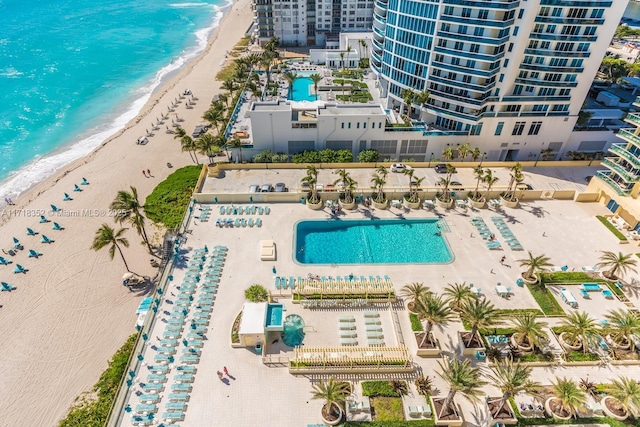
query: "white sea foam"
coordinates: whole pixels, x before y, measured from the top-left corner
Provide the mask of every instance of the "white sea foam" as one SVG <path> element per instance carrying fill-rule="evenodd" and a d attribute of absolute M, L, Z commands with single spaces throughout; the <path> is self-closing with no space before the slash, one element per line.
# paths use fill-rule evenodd
<path fill-rule="evenodd" d="M 103 125 L 87 130 L 74 141 L 46 156 L 39 156 L 25 166 L 14 172 L 0 184 L 0 195 L 15 198 L 33 186 L 49 177 L 62 167 L 88 154 L 105 140 L 121 129 L 138 114 L 150 98 L 153 92 L 162 82 L 167 75 L 178 70 L 187 63 L 197 57 L 205 49 L 209 37 L 212 32 L 219 24 L 225 9 L 232 4 L 232 0 L 228 0 L 225 4 L 218 6 L 213 6 L 214 16 L 210 26 L 195 31 L 196 45 L 183 51 L 180 55 L 158 71 L 148 84 L 135 90 L 132 95 L 133 101 L 126 107 L 126 111 Z M 205 3 L 179 3 L 175 5 L 201 5 L 212 6 Z M 120 107 L 113 110 L 121 110 Z"/>
<path fill-rule="evenodd" d="M 207 3 L 200 2 L 198 3 L 175 3 L 169 4 L 170 7 L 179 8 L 196 7 L 209 6 L 209 4 Z"/>

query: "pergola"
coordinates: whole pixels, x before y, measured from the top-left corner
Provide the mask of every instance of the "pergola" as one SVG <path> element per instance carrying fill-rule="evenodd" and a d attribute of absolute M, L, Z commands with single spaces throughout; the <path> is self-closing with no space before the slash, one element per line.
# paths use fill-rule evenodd
<path fill-rule="evenodd" d="M 407 347 L 403 346 L 393 347 L 306 347 L 294 348 L 294 356 L 290 361 L 290 373 L 323 372 L 350 371 L 361 372 L 365 371 L 386 372 L 409 372 L 413 370 L 413 363 Z"/>
<path fill-rule="evenodd" d="M 336 298 L 358 298 L 362 297 L 367 298 L 380 298 L 386 296 L 389 300 L 394 294 L 394 290 L 393 285 L 390 280 L 384 279 L 362 280 L 358 279 L 348 280 L 321 280 L 308 278 L 297 283 L 292 295 L 298 295 L 303 297 L 313 295 L 319 295 L 321 300 L 323 297 Z"/>

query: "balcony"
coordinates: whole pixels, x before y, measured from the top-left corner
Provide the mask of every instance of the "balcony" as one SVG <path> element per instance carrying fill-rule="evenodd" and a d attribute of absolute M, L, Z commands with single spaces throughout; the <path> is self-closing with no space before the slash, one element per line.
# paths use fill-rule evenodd
<path fill-rule="evenodd" d="M 449 4 L 457 6 L 462 6 L 475 7 L 485 9 L 490 9 L 509 10 L 517 8 L 519 5 L 519 1 L 512 0 L 504 1 L 497 1 L 475 0 L 443 0 L 443 4 Z"/>
<path fill-rule="evenodd" d="M 577 82 L 572 82 L 560 81 L 556 82 L 540 80 L 536 79 L 530 79 L 516 78 L 514 82 L 529 85 L 535 86 L 556 87 L 564 88 L 571 87 L 577 87 Z"/>
<path fill-rule="evenodd" d="M 637 129 L 620 129 L 617 136 L 635 145 L 640 148 L 640 136 L 639 136 L 634 133 Z"/>
<path fill-rule="evenodd" d="M 633 104 L 636 106 L 640 107 L 640 97 L 637 97 L 634 102 Z"/>
<path fill-rule="evenodd" d="M 506 102 L 536 102 L 540 101 L 549 102 L 566 102 L 571 100 L 571 96 L 551 96 L 519 95 L 509 95 L 503 97 L 502 100 Z"/>
<path fill-rule="evenodd" d="M 632 183 L 640 180 L 640 175 L 638 175 L 633 171 L 629 171 L 613 160 L 617 158 L 605 157 L 600 164 L 607 167 L 613 171 L 628 183 Z"/>
<path fill-rule="evenodd" d="M 608 175 L 612 172 L 608 171 L 598 171 L 595 176 L 600 179 L 611 187 L 618 195 L 623 196 L 629 195 L 630 190 L 621 186 L 618 182 L 615 181 Z"/>
<path fill-rule="evenodd" d="M 604 23 L 604 19 L 582 18 L 556 17 L 546 16 L 547 17 L 540 16 L 535 17 L 535 22 L 548 23 L 552 23 L 570 25 L 601 25 Z"/>
<path fill-rule="evenodd" d="M 548 33 L 531 33 L 530 36 L 531 39 L 537 39 L 553 41 L 564 41 L 587 42 L 594 42 L 597 40 L 597 36 L 575 35 L 548 34 Z"/>
<path fill-rule="evenodd" d="M 640 169 L 640 160 L 632 153 L 627 150 L 625 144 L 612 144 L 608 150 L 613 153 L 618 155 L 628 162 L 632 164 L 635 168 Z"/>
<path fill-rule="evenodd" d="M 566 57 L 581 57 L 586 58 L 590 57 L 591 53 L 590 52 L 568 51 L 560 51 L 540 49 L 530 49 L 528 48 L 524 50 L 524 53 L 530 55 L 547 56 L 551 56 L 555 57 L 559 56 Z"/>
<path fill-rule="evenodd" d="M 444 71 L 454 71 L 462 73 L 468 75 L 484 77 L 488 78 L 497 75 L 501 68 L 496 68 L 492 70 L 488 69 L 474 68 L 468 68 L 454 65 L 450 63 L 439 62 L 434 59 L 431 65 L 434 67 L 442 69 Z"/>
<path fill-rule="evenodd" d="M 484 85 L 478 85 L 469 83 L 465 83 L 460 81 L 447 79 L 440 76 L 431 75 L 429 77 L 429 81 L 437 82 L 446 85 L 450 86 L 457 89 L 456 92 L 462 88 L 474 91 L 483 93 L 491 89 L 495 86 L 495 81 L 491 83 Z"/>
<path fill-rule="evenodd" d="M 612 1 L 608 1 L 606 0 L 602 1 L 598 1 L 568 0 L 541 0 L 540 5 L 545 6 L 553 6 L 576 7 L 602 7 L 607 8 L 612 5 Z"/>
<path fill-rule="evenodd" d="M 581 67 L 559 66 L 540 65 L 534 64 L 526 64 L 522 63 L 520 66 L 520 69 L 546 72 L 565 73 L 582 73 L 585 69 Z"/>
<path fill-rule="evenodd" d="M 640 113 L 628 113 L 624 120 L 625 121 L 637 126 L 640 126 Z"/>
<path fill-rule="evenodd" d="M 457 40 L 470 43 L 486 44 L 487 45 L 495 46 L 503 44 L 507 42 L 510 36 L 505 36 L 501 38 L 497 38 L 483 37 L 477 36 L 470 34 L 462 34 L 442 31 L 442 30 L 437 31 L 437 36 L 449 40 Z"/>
<path fill-rule="evenodd" d="M 451 49 L 438 46 L 433 50 L 436 52 L 460 58 L 465 58 L 480 61 L 494 62 L 503 57 L 505 53 L 504 51 L 500 52 L 496 54 L 490 54 L 476 53 L 468 51 Z"/>
<path fill-rule="evenodd" d="M 509 20 L 505 21 L 487 20 L 475 19 L 470 17 L 466 17 L 449 15 L 441 15 L 440 20 L 443 22 L 448 22 L 465 25 L 472 25 L 484 27 L 500 28 L 504 28 L 512 26 L 515 20 L 513 18 Z"/>

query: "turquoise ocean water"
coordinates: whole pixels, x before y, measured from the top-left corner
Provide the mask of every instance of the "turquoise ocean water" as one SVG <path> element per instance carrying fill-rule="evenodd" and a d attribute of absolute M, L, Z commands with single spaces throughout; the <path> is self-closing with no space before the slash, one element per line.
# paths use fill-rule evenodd
<path fill-rule="evenodd" d="M 202 0 L 194 2 L 182 2 L 167 0 L 0 0 L 0 201 L 7 195 L 15 196 L 52 173 L 61 166 L 89 152 L 134 117 L 163 79 L 195 57 L 204 49 L 208 37 L 221 19 L 227 0 Z"/>

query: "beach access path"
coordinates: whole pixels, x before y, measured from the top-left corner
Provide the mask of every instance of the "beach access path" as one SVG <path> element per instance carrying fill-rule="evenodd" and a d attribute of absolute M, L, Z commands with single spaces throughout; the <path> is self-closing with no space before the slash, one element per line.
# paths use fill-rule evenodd
<path fill-rule="evenodd" d="M 0 278 L 18 289 L 0 294 L 0 353 L 2 357 L 2 380 L 0 384 L 0 426 L 53 426 L 64 416 L 79 394 L 91 390 L 113 354 L 135 330 L 135 310 L 144 295 L 131 292 L 121 285 L 121 277 L 126 270 L 117 253 L 112 262 L 106 249 L 97 252 L 90 249 L 96 231 L 103 222 L 116 227 L 107 210 L 117 191 L 136 187 L 142 202 L 157 184 L 177 168 L 191 163 L 189 156 L 180 151 L 180 145 L 162 126 L 145 146 L 134 143 L 178 95 L 189 88 L 198 99 L 194 109 L 186 109 L 184 101 L 175 110 L 184 121 L 183 126 L 189 131 L 202 121 L 201 117 L 221 85 L 213 79 L 224 61 L 225 52 L 231 50 L 248 28 L 253 18 L 249 0 L 238 0 L 227 12 L 205 51 L 156 92 L 137 118 L 92 153 L 68 166 L 15 200 L 16 210 L 6 212 L 0 235 L 0 247 L 7 249 L 13 246 L 12 236 L 18 238 L 25 249 L 12 258 L 13 264 L 0 267 Z M 153 277 L 157 271 L 149 266 L 150 256 L 134 231 L 130 229 L 126 234 L 131 246 L 123 250 L 132 271 Z M 50 214 L 52 203 L 75 216 Z M 84 176 L 89 182 L 81 192 L 74 192 L 74 184 L 80 184 Z M 27 274 L 14 274 L 13 270 L 18 263 L 28 269 Z M 45 211 L 50 223 L 39 223 L 40 211 Z M 29 248 L 42 253 L 38 259 L 28 257 Z M 51 230 L 54 221 L 65 227 L 63 231 Z M 41 243 L 42 234 L 56 241 L 49 244 Z M 147 178 L 140 172 L 150 168 L 152 178 Z M 27 226 L 40 234 L 28 237 Z M 68 193 L 74 200 L 63 201 L 64 193 Z M 168 169 L 166 162 L 172 162 L 174 169 Z"/>

